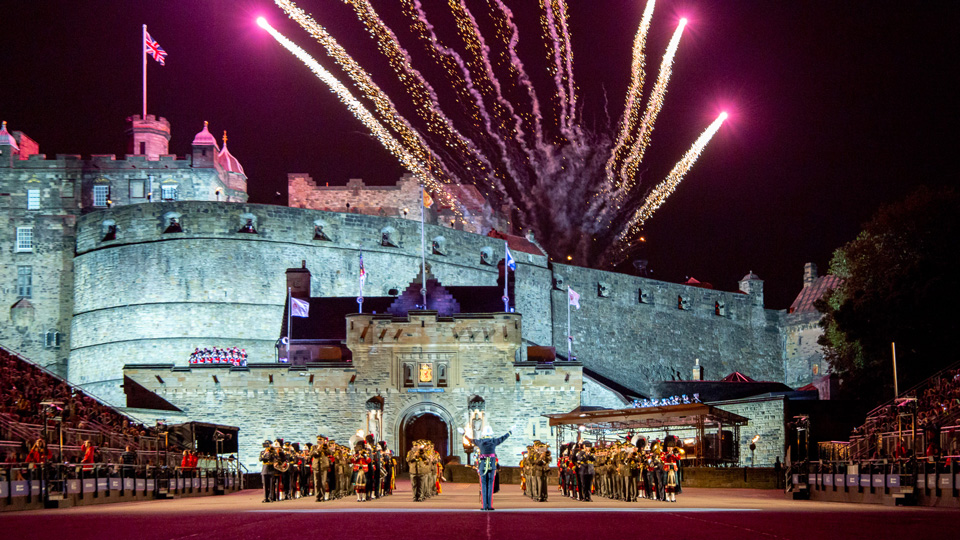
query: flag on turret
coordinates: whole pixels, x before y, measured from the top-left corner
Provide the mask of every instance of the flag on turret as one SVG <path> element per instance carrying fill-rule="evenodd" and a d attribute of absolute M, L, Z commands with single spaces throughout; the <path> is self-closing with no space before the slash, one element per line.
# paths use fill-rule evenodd
<path fill-rule="evenodd" d="M 145 40 L 145 52 L 153 57 L 158 62 L 162 65 L 165 65 L 165 58 L 167 54 L 162 48 L 157 41 L 152 38 L 147 31 L 144 32 Z"/>

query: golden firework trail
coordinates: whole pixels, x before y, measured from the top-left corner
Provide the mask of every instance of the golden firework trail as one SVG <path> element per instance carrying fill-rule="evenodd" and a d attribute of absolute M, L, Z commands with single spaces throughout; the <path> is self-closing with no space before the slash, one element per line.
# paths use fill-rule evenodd
<path fill-rule="evenodd" d="M 619 175 L 615 172 L 615 168 L 623 157 L 623 152 L 626 146 L 631 143 L 633 131 L 638 121 L 640 108 L 636 105 L 642 97 L 645 75 L 645 48 L 656 0 L 648 0 L 642 16 L 640 25 L 635 36 L 631 69 L 631 81 L 626 96 L 625 110 L 621 119 L 619 133 L 613 150 L 605 168 L 607 181 L 613 184 L 619 185 Z"/>
<path fill-rule="evenodd" d="M 724 111 L 706 128 L 683 156 L 676 164 L 664 180 L 652 189 L 645 199 L 641 207 L 637 209 L 632 218 L 618 237 L 619 242 L 629 244 L 629 239 L 639 233 L 640 229 L 675 190 L 684 177 L 698 159 L 702 152 L 728 116 Z"/>
<path fill-rule="evenodd" d="M 673 61 L 678 48 L 680 39 L 687 23 L 687 19 L 681 19 L 670 41 L 661 63 L 659 75 L 649 98 L 647 107 L 639 128 L 639 132 L 626 159 L 621 176 L 623 183 L 623 190 L 628 191 L 633 188 L 637 169 L 644 156 L 646 150 L 649 145 L 655 121 L 663 105 L 664 99 L 672 70 Z"/>
<path fill-rule="evenodd" d="M 256 22 L 263 28 L 279 43 L 301 61 L 324 83 L 329 87 L 346 106 L 371 132 L 382 145 L 402 162 L 414 175 L 418 180 L 434 193 L 446 194 L 440 183 L 421 162 L 382 125 L 343 84 L 324 68 L 309 54 L 271 26 L 265 19 L 261 18 Z"/>
<path fill-rule="evenodd" d="M 387 95 L 331 35 L 291 0 L 274 0 L 286 13 L 319 42 L 360 91 L 355 98 L 344 87 L 301 50 L 297 55 L 334 90 L 377 139 L 424 183 L 433 186 L 449 183 L 475 184 L 487 198 L 490 207 L 505 210 L 514 229 L 531 228 L 547 252 L 557 257 L 571 255 L 576 264 L 602 265 L 623 260 L 629 253 L 632 239 L 681 182 L 726 117 L 722 115 L 704 131 L 662 182 L 644 195 L 637 187 L 639 170 L 650 144 L 655 122 L 662 109 L 675 58 L 686 21 L 682 18 L 664 53 L 657 79 L 642 109 L 648 39 L 653 23 L 655 0 L 647 0 L 634 40 L 624 112 L 615 130 L 600 130 L 583 126 L 574 72 L 569 0 L 537 0 L 546 55 L 545 74 L 553 79 L 550 89 L 540 96 L 518 53 L 520 32 L 507 0 L 485 0 L 488 20 L 479 20 L 465 0 L 447 0 L 444 4 L 455 25 L 452 42 L 444 44 L 430 21 L 420 0 L 402 0 L 396 3 L 411 22 L 412 38 L 422 41 L 439 70 L 420 72 L 399 38 L 374 9 L 370 0 L 339 0 L 350 6 L 389 66 L 412 107 L 410 116 L 402 116 Z M 456 99 L 442 102 L 463 110 L 448 116 L 426 73 L 436 74 L 454 89 Z M 483 29 L 491 28 L 496 40 L 486 40 Z M 372 102 L 372 111 L 366 109 L 360 100 Z M 433 188 L 442 198 L 448 192 Z M 541 108 L 541 97 L 551 103 Z"/>

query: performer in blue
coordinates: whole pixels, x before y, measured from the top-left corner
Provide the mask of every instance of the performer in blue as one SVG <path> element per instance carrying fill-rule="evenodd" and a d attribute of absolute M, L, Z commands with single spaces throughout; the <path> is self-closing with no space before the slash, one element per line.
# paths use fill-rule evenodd
<path fill-rule="evenodd" d="M 491 437 L 493 433 L 489 426 L 484 426 L 481 438 L 472 439 L 465 435 L 468 442 L 476 446 L 478 450 L 477 468 L 480 479 L 482 506 L 482 511 L 493 511 L 492 498 L 497 471 L 497 457 L 495 451 L 497 446 L 506 440 L 511 435 L 512 430 L 497 438 Z M 464 430 L 458 427 L 458 432 L 464 434 Z"/>

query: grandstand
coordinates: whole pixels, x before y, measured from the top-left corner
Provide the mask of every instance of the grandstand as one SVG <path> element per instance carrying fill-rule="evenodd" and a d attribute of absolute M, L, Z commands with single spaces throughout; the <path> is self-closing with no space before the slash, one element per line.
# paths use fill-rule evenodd
<path fill-rule="evenodd" d="M 177 426 L 143 425 L 97 398 L 13 352 L 0 346 L 0 510 L 19 509 L 41 506 L 65 506 L 136 499 L 212 493 L 239 488 L 239 467 L 235 460 L 224 460 L 214 452 L 197 455 L 194 463 L 183 460 L 184 450 L 194 451 L 196 441 L 183 439 Z M 30 452 L 38 444 L 45 444 L 46 452 Z M 94 449 L 86 453 L 83 445 L 86 440 Z"/>
<path fill-rule="evenodd" d="M 804 459 L 794 464 L 790 472 L 791 490 L 796 497 L 857 502 L 912 504 L 960 507 L 960 362 L 956 362 L 870 411 L 862 425 L 854 429 L 848 441 L 820 442 L 816 459 Z M 798 441 L 814 428 L 801 421 L 796 424 Z"/>

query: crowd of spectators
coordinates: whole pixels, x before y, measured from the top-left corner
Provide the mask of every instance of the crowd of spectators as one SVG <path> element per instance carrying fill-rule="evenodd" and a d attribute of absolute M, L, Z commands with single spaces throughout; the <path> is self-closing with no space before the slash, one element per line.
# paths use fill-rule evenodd
<path fill-rule="evenodd" d="M 916 401 L 916 427 L 919 432 L 925 435 L 926 445 L 922 452 L 926 458 L 938 459 L 942 454 L 939 441 L 941 433 L 947 428 L 951 431 L 960 430 L 960 369 L 948 369 L 931 378 L 915 393 Z M 913 413 L 913 401 L 898 401 L 874 411 L 864 424 L 854 429 L 852 438 L 872 441 L 871 457 L 890 457 L 901 458 L 913 452 L 908 448 L 905 449 L 902 441 L 891 449 L 884 448 L 883 435 L 894 433 L 901 429 L 912 432 L 912 426 L 909 417 L 903 418 L 900 413 L 907 412 Z M 956 446 L 957 437 L 951 436 L 949 446 Z M 952 455 L 956 455 L 957 448 L 947 448 L 946 451 Z"/>
<path fill-rule="evenodd" d="M 247 365 L 247 354 L 245 350 L 238 347 L 224 348 L 214 347 L 212 348 L 196 348 L 190 355 L 189 364 L 227 364 L 240 367 Z"/>
<path fill-rule="evenodd" d="M 57 426 L 52 418 L 61 417 L 62 427 L 108 434 L 124 435 L 133 439 L 152 435 L 152 429 L 132 421 L 127 417 L 71 386 L 63 380 L 0 348 L 0 414 L 13 421 L 34 426 L 46 424 L 49 432 L 56 432 Z M 15 454 L 26 454 L 27 445 L 36 444 L 32 441 L 23 441 L 21 450 L 11 450 Z M 13 439 L 12 433 L 6 433 L 6 439 Z"/>

